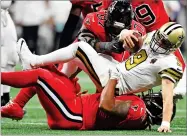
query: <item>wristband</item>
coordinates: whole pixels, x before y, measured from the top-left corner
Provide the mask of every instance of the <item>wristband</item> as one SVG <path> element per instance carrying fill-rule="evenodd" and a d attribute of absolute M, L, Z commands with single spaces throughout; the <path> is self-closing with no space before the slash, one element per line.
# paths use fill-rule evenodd
<path fill-rule="evenodd" d="M 162 121 L 161 126 L 165 126 L 169 128 L 170 128 L 170 122 L 166 121 Z"/>

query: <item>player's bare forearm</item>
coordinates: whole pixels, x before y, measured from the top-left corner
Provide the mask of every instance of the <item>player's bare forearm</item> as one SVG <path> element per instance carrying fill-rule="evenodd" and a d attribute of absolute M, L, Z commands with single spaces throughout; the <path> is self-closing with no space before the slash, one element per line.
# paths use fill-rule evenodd
<path fill-rule="evenodd" d="M 171 80 L 163 78 L 162 81 L 162 89 L 163 105 L 163 121 L 165 121 L 170 122 L 172 114 L 173 108 L 173 94 L 174 84 Z"/>
<path fill-rule="evenodd" d="M 104 109 L 110 111 L 114 108 L 115 104 L 115 89 L 117 82 L 117 80 L 111 79 L 110 79 L 105 87 L 102 92 L 101 95 L 99 107 Z"/>

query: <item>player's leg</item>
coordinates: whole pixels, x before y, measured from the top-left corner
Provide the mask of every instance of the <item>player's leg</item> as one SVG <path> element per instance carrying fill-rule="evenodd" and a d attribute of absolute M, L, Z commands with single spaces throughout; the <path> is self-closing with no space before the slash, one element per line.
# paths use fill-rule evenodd
<path fill-rule="evenodd" d="M 104 75 L 110 76 L 108 71 L 110 66 L 115 64 L 112 58 L 113 57 L 109 57 L 106 55 L 100 56 L 88 43 L 82 42 L 77 42 L 72 44 L 67 47 L 57 50 L 48 54 L 39 56 L 37 55 L 33 55 L 29 50 L 24 40 L 20 39 L 18 43 L 20 47 L 20 57 L 22 60 L 23 65 L 27 65 L 27 66 L 31 65 L 34 67 L 42 66 L 46 65 L 59 63 L 63 62 L 74 61 L 79 67 L 79 64 L 81 69 L 82 68 L 81 66 L 85 67 L 87 72 L 92 78 L 95 82 L 94 82 L 100 91 L 102 90 L 102 85 L 105 85 L 108 78 Z M 100 83 L 100 78 L 101 78 L 101 82 Z M 104 84 L 101 83 L 102 81 Z M 80 65 L 81 62 L 82 65 Z M 76 60 L 78 59 L 79 61 Z"/>
<path fill-rule="evenodd" d="M 74 128 L 79 127 L 79 129 L 82 125 L 82 111 L 81 98 L 76 96 L 75 89 L 75 88 L 72 82 L 65 76 L 59 75 L 54 72 L 49 72 L 48 70 L 42 69 L 37 69 L 35 70 L 26 71 L 18 72 L 14 72 L 2 73 L 2 82 L 3 84 L 7 84 L 16 87 L 23 87 L 36 85 L 40 87 L 36 90 L 36 91 L 43 106 L 46 111 L 48 117 L 48 121 L 50 128 L 56 129 L 61 128 L 69 128 L 73 126 Z M 24 82 L 25 77 L 31 77 L 25 81 Z M 23 104 L 26 102 L 24 101 L 23 102 L 19 102 Z"/>
<path fill-rule="evenodd" d="M 29 87 L 27 88 L 22 88 L 13 100 L 11 101 L 6 105 L 1 108 L 1 117 L 14 119 L 19 120 L 23 118 L 25 110 L 24 112 L 23 108 L 26 104 L 36 93 L 36 87 Z"/>
<path fill-rule="evenodd" d="M 7 104 L 9 102 L 10 98 L 9 91 L 10 93 L 10 86 L 5 85 L 1 85 L 1 106 L 3 106 Z"/>
<path fill-rule="evenodd" d="M 76 129 L 79 129 L 82 125 L 82 109 L 81 98 L 76 96 L 75 89 L 75 88 L 72 83 L 68 78 L 64 76 L 59 78 L 54 72 L 53 74 L 54 78 L 48 78 L 40 77 L 38 81 L 39 89 L 37 89 L 37 93 L 40 101 L 42 105 L 46 112 L 48 120 L 48 124 L 51 129 L 63 129 L 61 128 L 68 129 L 72 128 Z"/>
<path fill-rule="evenodd" d="M 78 67 L 74 62 L 75 61 L 70 61 L 68 62 L 63 64 L 63 65 L 60 70 L 60 66 L 59 69 L 60 71 L 69 77 L 70 77 L 77 71 Z"/>
<path fill-rule="evenodd" d="M 33 86 L 37 84 L 37 81 L 39 77 L 39 73 L 40 69 L 36 69 L 32 70 L 25 71 L 9 72 L 1 72 L 1 83 L 5 85 L 8 85 L 14 87 L 20 88 L 29 87 Z"/>
<path fill-rule="evenodd" d="M 8 11 L 2 11 L 1 14 L 2 18 L 1 19 L 2 23 L 1 24 L 1 40 L 2 38 L 1 45 L 1 71 L 5 72 L 6 71 L 14 71 L 14 68 L 17 63 L 18 63 L 19 59 L 17 52 L 16 45 L 17 47 L 17 38 L 15 26 L 10 16 L 7 12 Z M 1 85 L 1 105 L 5 105 L 10 99 L 9 93 L 10 91 L 10 87 L 5 85 Z"/>

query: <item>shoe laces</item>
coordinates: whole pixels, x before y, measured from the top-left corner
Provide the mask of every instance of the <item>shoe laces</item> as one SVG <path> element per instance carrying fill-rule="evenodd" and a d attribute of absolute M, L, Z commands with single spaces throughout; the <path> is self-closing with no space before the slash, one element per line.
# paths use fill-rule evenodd
<path fill-rule="evenodd" d="M 12 107 L 14 104 L 14 102 L 10 100 L 5 106 L 8 108 L 8 107 Z"/>

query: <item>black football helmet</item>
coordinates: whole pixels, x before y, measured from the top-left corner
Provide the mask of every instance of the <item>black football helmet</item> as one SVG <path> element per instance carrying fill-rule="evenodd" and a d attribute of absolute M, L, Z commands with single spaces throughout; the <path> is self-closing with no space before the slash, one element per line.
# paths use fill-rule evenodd
<path fill-rule="evenodd" d="M 144 95 L 142 92 L 142 96 L 141 96 L 145 103 L 146 107 L 147 115 L 147 119 L 151 126 L 152 125 L 161 125 L 162 119 L 163 102 L 162 97 L 161 91 L 156 93 L 153 93 L 153 90 L 149 90 L 148 94 Z M 172 116 L 171 121 L 174 119 L 176 112 L 176 104 L 174 101 L 173 106 L 173 112 Z"/>
<path fill-rule="evenodd" d="M 105 27 L 106 31 L 110 36 L 115 37 L 120 34 L 120 32 L 124 29 L 129 29 L 131 26 L 132 19 L 134 18 L 134 15 L 131 4 L 130 5 L 130 0 L 115 0 L 115 1 L 111 3 L 111 4 L 108 8 L 107 14 L 107 18 L 105 22 Z"/>

